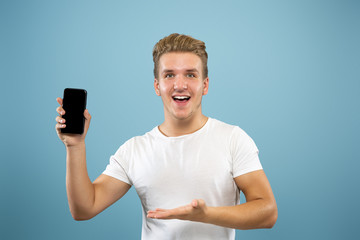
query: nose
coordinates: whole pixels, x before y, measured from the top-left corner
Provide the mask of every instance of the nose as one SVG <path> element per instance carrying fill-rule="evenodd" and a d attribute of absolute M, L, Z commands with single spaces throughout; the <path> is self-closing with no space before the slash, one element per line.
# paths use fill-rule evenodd
<path fill-rule="evenodd" d="M 181 75 L 178 75 L 175 80 L 174 83 L 174 90 L 186 90 L 187 88 L 187 81 L 185 77 Z"/>

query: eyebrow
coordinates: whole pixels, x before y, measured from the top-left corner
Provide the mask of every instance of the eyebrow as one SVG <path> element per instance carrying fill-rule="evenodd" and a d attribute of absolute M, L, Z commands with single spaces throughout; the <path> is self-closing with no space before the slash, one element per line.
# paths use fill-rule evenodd
<path fill-rule="evenodd" d="M 198 70 L 196 69 L 190 69 L 186 70 L 186 72 L 198 72 Z"/>
<path fill-rule="evenodd" d="M 173 72 L 173 70 L 169 69 L 165 69 L 161 72 L 164 73 Z"/>
<path fill-rule="evenodd" d="M 170 69 L 165 69 L 161 72 L 164 73 L 174 72 L 174 70 Z M 200 72 L 196 69 L 194 68 L 192 69 L 187 69 L 186 72 Z"/>

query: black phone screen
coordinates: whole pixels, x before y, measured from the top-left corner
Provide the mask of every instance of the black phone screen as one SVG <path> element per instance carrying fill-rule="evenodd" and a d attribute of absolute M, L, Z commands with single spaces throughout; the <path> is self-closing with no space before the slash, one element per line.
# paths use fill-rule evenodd
<path fill-rule="evenodd" d="M 61 129 L 61 133 L 69 133 L 82 134 L 84 130 L 85 119 L 83 114 L 86 107 L 87 90 L 81 89 L 65 88 L 64 92 L 63 101 L 63 108 L 65 111 L 65 115 L 62 116 L 65 120 L 66 127 Z"/>

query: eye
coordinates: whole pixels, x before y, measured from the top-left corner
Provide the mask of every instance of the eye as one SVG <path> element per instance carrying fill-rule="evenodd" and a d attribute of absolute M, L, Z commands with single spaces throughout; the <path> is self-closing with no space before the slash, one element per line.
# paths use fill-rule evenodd
<path fill-rule="evenodd" d="M 188 78 L 195 78 L 195 75 L 190 73 L 186 75 Z"/>
<path fill-rule="evenodd" d="M 170 73 L 168 74 L 167 75 L 166 73 L 165 78 L 170 78 L 174 77 L 174 74 Z"/>

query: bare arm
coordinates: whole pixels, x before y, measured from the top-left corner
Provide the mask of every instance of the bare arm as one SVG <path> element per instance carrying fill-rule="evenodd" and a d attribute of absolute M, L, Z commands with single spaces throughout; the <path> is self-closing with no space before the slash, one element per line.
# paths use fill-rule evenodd
<path fill-rule="evenodd" d="M 239 229 L 271 228 L 275 223 L 277 219 L 277 205 L 268 180 L 263 170 L 259 170 L 238 177 L 234 179 L 240 190 L 242 190 L 246 198 L 246 202 L 239 205 L 227 207 L 217 207 L 209 209 L 209 221 L 210 221 L 217 225 Z"/>
<path fill-rule="evenodd" d="M 71 213 L 75 220 L 87 220 L 95 216 L 122 197 L 130 189 L 130 185 L 126 183 L 109 176 L 102 174 L 92 183 L 89 178 L 86 167 L 85 145 L 67 148 L 67 163 L 66 184 L 68 200 Z"/>
<path fill-rule="evenodd" d="M 234 206 L 214 207 L 206 206 L 205 200 L 197 199 L 194 200 L 188 205 L 173 209 L 158 209 L 148 212 L 148 217 L 160 219 L 180 219 L 208 223 L 230 228 L 241 229 L 270 228 L 274 225 L 277 219 L 277 206 L 269 183 L 264 172 L 259 170 L 238 177 L 234 179 L 238 187 L 243 191 L 246 198 L 246 203 Z"/>
<path fill-rule="evenodd" d="M 129 189 L 131 185 L 128 184 L 106 175 L 101 175 L 92 183 L 88 175 L 86 164 L 86 155 L 85 138 L 90 124 L 91 116 L 86 109 L 84 113 L 85 121 L 84 134 L 63 134 L 60 129 L 66 127 L 65 119 L 60 116 L 56 117 L 56 130 L 60 140 L 64 143 L 67 152 L 66 163 L 66 184 L 69 207 L 72 215 L 75 220 L 86 220 L 95 216 L 124 195 Z M 61 106 L 56 109 L 59 114 L 64 115 L 65 113 L 64 109 Z M 62 105 L 62 98 L 57 98 L 58 103 Z"/>

